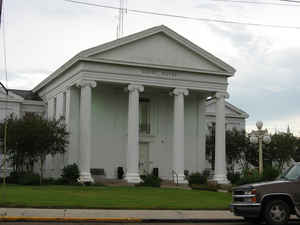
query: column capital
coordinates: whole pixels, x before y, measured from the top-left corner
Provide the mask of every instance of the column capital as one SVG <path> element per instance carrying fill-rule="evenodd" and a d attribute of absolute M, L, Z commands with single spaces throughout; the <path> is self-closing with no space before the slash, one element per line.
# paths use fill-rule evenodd
<path fill-rule="evenodd" d="M 136 91 L 141 92 L 145 91 L 144 90 L 144 86 L 142 85 L 133 84 L 129 84 L 128 87 L 125 88 L 125 91 L 132 92 Z"/>
<path fill-rule="evenodd" d="M 189 90 L 185 88 L 175 88 L 171 93 L 171 95 L 177 95 L 175 96 L 181 95 L 185 95 L 186 97 L 189 93 Z"/>
<path fill-rule="evenodd" d="M 216 92 L 215 94 L 215 98 L 227 98 L 225 99 L 229 98 L 229 93 L 225 92 Z"/>
<path fill-rule="evenodd" d="M 92 88 L 95 88 L 97 86 L 97 82 L 93 80 L 82 79 L 80 80 L 77 82 L 76 81 L 76 86 L 79 87 L 84 87 L 88 86 Z"/>

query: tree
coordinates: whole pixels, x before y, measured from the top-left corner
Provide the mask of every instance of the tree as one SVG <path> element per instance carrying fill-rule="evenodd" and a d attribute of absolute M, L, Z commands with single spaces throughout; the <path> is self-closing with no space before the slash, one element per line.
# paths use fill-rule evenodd
<path fill-rule="evenodd" d="M 238 130 L 234 128 L 233 130 L 227 130 L 226 133 L 226 159 L 227 165 L 231 165 L 232 167 L 235 162 L 239 162 L 243 163 L 241 160 L 246 152 L 249 145 L 249 143 L 248 139 L 244 130 Z M 206 154 L 210 160 L 210 161 L 212 165 L 212 169 L 214 169 L 215 146 L 215 128 L 214 123 L 209 129 L 209 135 L 207 135 L 206 140 Z"/>
<path fill-rule="evenodd" d="M 263 146 L 264 156 L 265 159 L 268 159 L 273 162 L 276 162 L 280 170 L 282 170 L 284 165 L 290 161 L 295 155 L 297 148 L 297 138 L 291 133 L 279 132 L 281 133 L 276 133 L 272 135 L 271 136 L 271 143 Z"/>
<path fill-rule="evenodd" d="M 296 162 L 300 162 L 300 137 L 296 137 L 296 148 L 295 153 L 293 157 L 293 158 Z"/>
<path fill-rule="evenodd" d="M 227 165 L 231 165 L 231 170 L 233 170 L 233 168 L 234 164 L 238 162 L 244 167 L 247 165 L 244 165 L 245 161 L 243 157 L 249 146 L 249 143 L 245 130 L 237 130 L 235 127 L 234 129 L 226 131 L 226 157 Z"/>
<path fill-rule="evenodd" d="M 234 163 L 239 162 L 243 169 L 247 169 L 250 164 L 256 167 L 258 166 L 258 144 L 251 144 L 245 132 L 234 129 L 232 130 L 226 130 L 226 157 L 227 165 L 231 165 Z M 300 161 L 300 138 L 295 137 L 289 132 L 285 133 L 282 132 L 271 135 L 271 143 L 267 145 L 263 143 L 263 153 L 264 161 L 275 162 L 280 170 L 282 170 L 283 166 L 287 163 L 293 158 L 297 161 Z M 206 154 L 210 160 L 210 161 L 214 167 L 215 136 L 215 127 L 213 126 L 209 128 L 210 133 L 206 139 Z M 267 166 L 266 163 L 263 165 Z"/>
<path fill-rule="evenodd" d="M 17 118 L 10 116 L 7 120 L 7 129 L 8 133 L 7 140 L 7 146 L 9 158 L 16 172 L 33 172 L 34 163 L 38 161 L 40 162 L 40 183 L 42 182 L 43 176 L 43 170 L 45 159 L 48 154 L 54 155 L 60 153 L 65 153 L 68 143 L 66 127 L 63 117 L 58 120 L 48 120 L 37 114 L 31 113 L 27 113 L 21 118 Z"/>

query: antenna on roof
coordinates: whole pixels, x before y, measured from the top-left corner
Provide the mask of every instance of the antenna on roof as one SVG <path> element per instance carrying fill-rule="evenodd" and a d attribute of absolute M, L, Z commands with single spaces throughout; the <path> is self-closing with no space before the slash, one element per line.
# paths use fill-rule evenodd
<path fill-rule="evenodd" d="M 121 38 L 123 36 L 124 26 L 124 16 L 127 12 L 127 0 L 120 0 L 118 20 L 117 31 L 117 39 Z"/>

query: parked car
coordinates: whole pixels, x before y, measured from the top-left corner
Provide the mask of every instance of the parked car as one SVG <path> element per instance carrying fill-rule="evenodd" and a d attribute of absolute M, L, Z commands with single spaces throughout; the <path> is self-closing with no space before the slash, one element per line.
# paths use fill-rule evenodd
<path fill-rule="evenodd" d="M 264 182 L 244 185 L 233 188 L 232 193 L 232 203 L 230 207 L 231 211 L 237 216 L 241 216 L 250 222 L 258 222 L 264 220 L 267 224 L 274 225 L 282 225 L 288 222 L 290 215 L 294 214 L 300 217 L 300 163 L 297 163 L 292 166 L 281 176 L 277 180 L 269 182 Z"/>

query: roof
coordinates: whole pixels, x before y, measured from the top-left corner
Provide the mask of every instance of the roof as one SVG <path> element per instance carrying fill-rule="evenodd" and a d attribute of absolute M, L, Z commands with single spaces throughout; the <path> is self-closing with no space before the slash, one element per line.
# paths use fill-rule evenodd
<path fill-rule="evenodd" d="M 90 61 L 92 60 L 91 56 L 115 48 L 125 45 L 150 36 L 156 34 L 161 33 L 161 32 L 197 54 L 200 55 L 220 68 L 221 68 L 225 71 L 221 75 L 229 76 L 233 76 L 235 72 L 235 69 L 220 59 L 211 54 L 193 43 L 164 25 L 161 25 L 130 35 L 124 37 L 110 42 L 105 43 L 89 49 L 83 51 L 77 54 L 50 75 L 40 83 L 33 89 L 33 92 L 37 92 L 49 83 L 55 79 L 72 66 L 80 61 Z"/>
<path fill-rule="evenodd" d="M 7 90 L 11 92 L 12 92 L 17 95 L 20 96 L 26 100 L 42 101 L 42 100 L 39 96 L 39 95 L 29 90 L 24 90 L 12 89 Z"/>
<path fill-rule="evenodd" d="M 249 118 L 249 114 L 242 110 L 243 109 L 238 108 L 227 101 L 225 101 L 225 107 L 229 110 L 231 111 L 230 115 L 236 117 L 244 118 L 245 119 Z M 206 106 L 213 105 L 211 104 L 216 104 L 216 99 L 214 98 L 210 98 L 212 99 L 208 99 L 206 103 Z"/>

